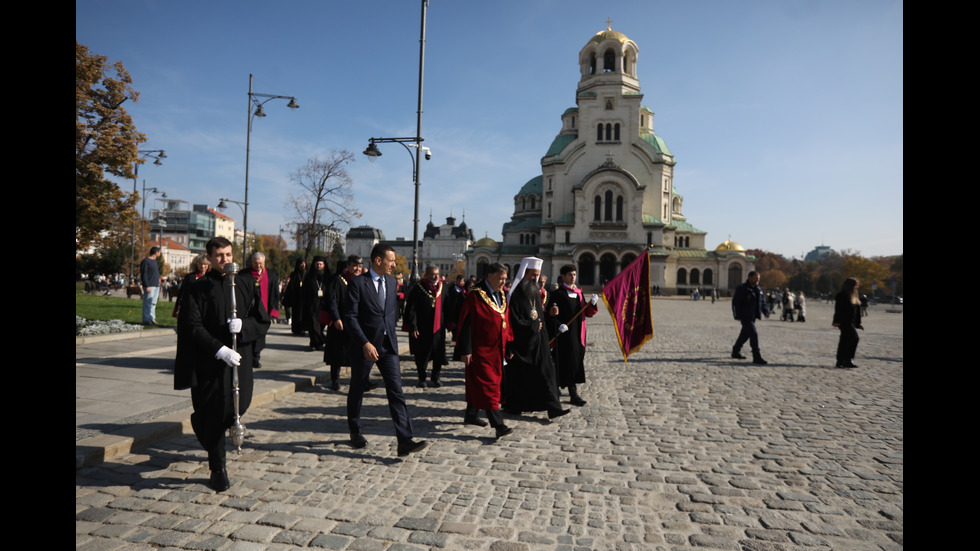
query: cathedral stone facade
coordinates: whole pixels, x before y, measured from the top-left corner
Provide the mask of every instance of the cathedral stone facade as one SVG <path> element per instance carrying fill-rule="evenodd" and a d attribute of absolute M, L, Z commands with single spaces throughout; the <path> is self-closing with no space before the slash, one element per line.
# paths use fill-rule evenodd
<path fill-rule="evenodd" d="M 646 249 L 651 253 L 651 283 L 667 293 L 687 293 L 696 288 L 732 292 L 753 267 L 754 258 L 746 255 L 743 247 L 729 240 L 710 251 L 705 249 L 706 233 L 688 223 L 682 211 L 683 197 L 674 189 L 675 158 L 663 138 L 654 132 L 654 112 L 642 104 L 643 96 L 637 75 L 638 46 L 622 33 L 608 27 L 591 38 L 579 53 L 580 80 L 576 92 L 576 106 L 561 114 L 562 128 L 541 160 L 541 174 L 529 179 L 515 196 L 514 215 L 502 228 L 503 240 L 499 243 L 487 238 L 476 241 L 467 253 L 470 271 L 482 276 L 489 263 L 499 261 L 515 268 L 525 256 L 538 256 L 546 260 L 542 271 L 554 281 L 562 264 L 576 264 L 581 287 L 597 287 L 612 278 Z"/>

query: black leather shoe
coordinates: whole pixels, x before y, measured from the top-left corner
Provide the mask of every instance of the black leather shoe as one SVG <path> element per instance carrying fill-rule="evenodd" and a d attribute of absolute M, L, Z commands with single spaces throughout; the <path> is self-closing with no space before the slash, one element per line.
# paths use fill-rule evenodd
<path fill-rule="evenodd" d="M 849 361 L 850 362 L 838 362 L 835 367 L 842 368 L 857 368 L 858 366 Z"/>
<path fill-rule="evenodd" d="M 509 434 L 513 433 L 513 429 L 505 425 L 501 425 L 495 428 L 495 437 L 498 439 Z"/>
<path fill-rule="evenodd" d="M 578 396 L 574 396 L 570 398 L 570 403 L 575 406 L 581 407 L 587 404 L 585 400 Z"/>
<path fill-rule="evenodd" d="M 440 388 L 441 386 L 441 384 L 439 380 L 437 379 L 433 379 L 430 384 L 431 384 L 432 387 L 436 388 Z"/>
<path fill-rule="evenodd" d="M 356 449 L 364 449 L 367 445 L 367 440 L 360 434 L 351 434 L 350 441 L 352 447 Z"/>
<path fill-rule="evenodd" d="M 569 409 L 560 409 L 556 410 L 549 410 L 548 415 L 549 419 L 552 419 L 566 415 L 572 411 Z"/>
<path fill-rule="evenodd" d="M 481 427 L 487 427 L 488 423 L 474 415 L 472 416 L 466 415 L 468 416 L 464 416 L 464 424 L 474 425 Z"/>
<path fill-rule="evenodd" d="M 732 358 L 737 359 L 746 359 L 746 357 L 739 352 L 737 352 L 733 351 L 731 355 Z"/>
<path fill-rule="evenodd" d="M 367 391 L 371 391 L 376 389 L 380 386 L 377 382 L 371 381 L 369 379 L 369 381 L 366 386 L 365 390 Z"/>
<path fill-rule="evenodd" d="M 417 385 L 418 388 L 426 388 L 426 383 L 424 380 L 420 380 Z"/>
<path fill-rule="evenodd" d="M 226 469 L 222 468 L 220 469 L 212 470 L 210 474 L 210 486 L 217 492 L 222 492 L 230 488 L 230 483 Z"/>
<path fill-rule="evenodd" d="M 402 443 L 398 443 L 397 454 L 400 457 L 406 456 L 412 453 L 418 451 L 426 447 L 427 443 L 424 441 L 415 441 L 410 439 Z"/>
<path fill-rule="evenodd" d="M 257 360 L 256 359 L 253 363 L 253 368 L 256 369 L 261 368 L 262 366 L 261 362 Z"/>
<path fill-rule="evenodd" d="M 753 364 L 765 365 L 769 363 L 768 362 L 760 357 L 758 357 L 753 359 Z"/>
<path fill-rule="evenodd" d="M 340 385 L 338 381 L 332 381 L 330 386 L 331 390 L 337 391 L 340 389 Z"/>

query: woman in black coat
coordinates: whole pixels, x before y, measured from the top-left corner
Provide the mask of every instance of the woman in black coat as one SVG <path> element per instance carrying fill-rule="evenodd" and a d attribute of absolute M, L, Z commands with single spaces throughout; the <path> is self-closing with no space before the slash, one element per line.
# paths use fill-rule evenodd
<path fill-rule="evenodd" d="M 837 351 L 836 368 L 856 368 L 852 361 L 855 355 L 859 339 L 857 329 L 863 329 L 861 322 L 861 310 L 858 292 L 859 282 L 854 278 L 847 278 L 843 284 L 840 292 L 836 296 L 835 309 L 832 326 L 840 328 L 840 338 Z"/>

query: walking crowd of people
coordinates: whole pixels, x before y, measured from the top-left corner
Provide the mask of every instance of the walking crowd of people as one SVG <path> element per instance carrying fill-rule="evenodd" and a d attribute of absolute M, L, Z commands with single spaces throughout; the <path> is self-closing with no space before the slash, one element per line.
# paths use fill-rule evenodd
<path fill-rule="evenodd" d="M 427 442 L 416 439 L 402 386 L 397 330 L 407 332 L 420 388 L 443 386 L 440 375 L 450 358 L 464 363 L 466 409 L 460 412 L 462 423 L 484 427 L 489 424 L 497 440 L 516 431 L 505 423 L 501 411 L 517 416 L 542 411 L 550 420 L 572 412 L 562 406 L 559 388 L 567 389 L 570 404 L 583 407 L 587 401 L 578 393 L 586 380 L 584 365 L 586 320 L 597 312 L 598 295 L 587 298 L 576 285 L 575 265 L 563 266 L 559 283 L 548 288 L 540 278 L 542 258 L 525 257 L 512 285 L 508 287 L 508 268 L 499 262 L 490 266 L 483 281 L 458 275 L 452 282 L 444 280 L 438 266 L 428 265 L 419 281 L 407 286 L 394 276 L 395 254 L 391 247 L 378 244 L 368 260 L 351 255 L 331 273 L 324 257 L 315 257 L 309 265 L 300 260 L 284 282 L 265 266 L 265 254 L 256 251 L 244 269 L 233 272 L 231 243 L 225 238 L 212 238 L 183 281 L 173 314 L 178 318 L 178 341 L 174 388 L 192 390 L 192 429 L 208 454 L 212 489 L 221 492 L 230 486 L 225 463 L 225 433 L 249 407 L 253 390 L 253 370 L 261 367 L 261 354 L 271 322 L 290 322 L 293 333 L 308 338 L 310 351 L 323 351 L 323 362 L 330 366 L 330 389 L 341 390 L 341 367 L 349 366 L 351 375 L 347 395 L 347 419 L 352 449 L 368 447 L 360 416 L 364 393 L 381 386 L 370 378 L 374 365 L 379 369 L 401 457 L 425 448 Z"/>

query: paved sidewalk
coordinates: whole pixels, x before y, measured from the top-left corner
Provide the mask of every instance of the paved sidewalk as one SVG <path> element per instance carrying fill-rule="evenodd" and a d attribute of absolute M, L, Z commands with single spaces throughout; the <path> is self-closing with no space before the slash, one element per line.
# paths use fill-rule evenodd
<path fill-rule="evenodd" d="M 176 332 L 172 329 L 148 329 L 139 332 L 76 338 L 76 468 L 114 459 L 146 444 L 190 429 L 189 420 L 192 409 L 189 391 L 173 390 L 173 364 L 176 351 Z M 255 371 L 256 384 L 251 407 L 261 406 L 298 389 L 307 388 L 324 378 L 329 379 L 329 369 L 322 361 L 322 352 L 309 351 L 308 338 L 292 335 L 287 324 L 272 325 L 267 338 L 267 348 L 262 352 L 263 368 Z M 342 373 L 349 377 L 349 370 Z"/>
<path fill-rule="evenodd" d="M 495 442 L 490 430 L 461 424 L 463 397 L 461 364 L 450 364 L 441 389 L 415 389 L 412 361 L 402 357 L 406 393 L 416 433 L 431 445 L 404 459 L 396 457 L 393 430 L 382 392 L 376 391 L 365 398 L 367 449 L 353 450 L 346 441 L 345 393 L 293 382 L 322 375 L 318 353 L 302 351 L 305 339 L 274 335 L 282 362 L 295 367 L 281 370 L 264 356 L 261 385 L 294 384 L 269 401 L 254 405 L 242 420 L 248 430 L 244 452 L 228 455 L 232 488 L 218 495 L 208 488 L 206 456 L 187 427 L 90 467 L 76 468 L 76 550 L 208 549 L 246 551 L 306 548 L 397 551 L 426 549 L 516 551 L 727 549 L 759 550 L 844 549 L 890 550 L 903 548 L 903 316 L 873 309 L 860 335 L 856 371 L 832 368 L 838 333 L 830 327 L 831 306 L 810 301 L 807 323 L 758 322 L 766 367 L 728 358 L 739 325 L 730 318 L 730 303 L 654 300 L 654 339 L 624 365 L 608 315 L 601 313 L 589 323 L 587 382 L 582 393 L 589 403 L 552 423 L 542 414 L 506 418 L 515 433 Z M 76 347 L 76 393 L 98 402 L 98 386 L 106 387 L 105 396 L 134 405 L 106 416 L 78 398 L 76 447 L 132 426 L 163 424 L 155 415 L 190 397 L 170 390 L 166 337 L 139 338 L 140 345 L 106 354 L 95 344 Z M 159 403 L 150 398 L 159 385 Z M 79 440 L 87 430 L 99 433 Z"/>

